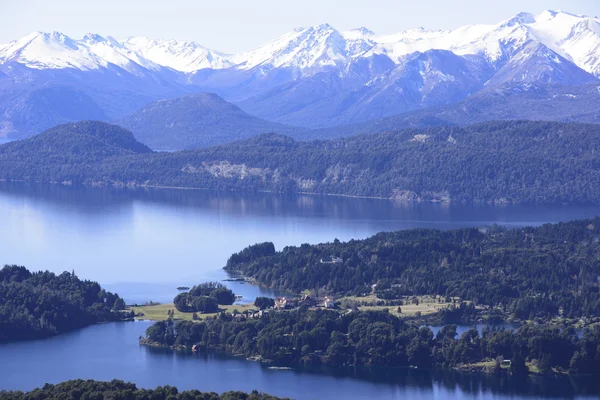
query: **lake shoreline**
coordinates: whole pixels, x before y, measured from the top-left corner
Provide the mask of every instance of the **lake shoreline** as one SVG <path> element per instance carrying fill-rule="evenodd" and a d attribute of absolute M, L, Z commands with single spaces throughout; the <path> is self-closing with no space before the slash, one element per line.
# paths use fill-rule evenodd
<path fill-rule="evenodd" d="M 554 203 L 550 202 L 534 203 L 509 201 L 503 198 L 497 201 L 452 201 L 451 199 L 443 200 L 430 200 L 391 197 L 359 195 L 354 195 L 339 193 L 325 193 L 300 191 L 288 192 L 269 190 L 237 190 L 233 189 L 225 190 L 216 190 L 206 187 L 195 187 L 160 185 L 150 185 L 135 183 L 108 183 L 104 182 L 82 183 L 73 183 L 70 181 L 59 182 L 55 181 L 37 181 L 17 180 L 0 178 L 0 182 L 7 183 L 30 183 L 37 184 L 58 185 L 66 187 L 74 187 L 79 186 L 97 188 L 138 189 L 156 189 L 190 191 L 216 192 L 226 194 L 226 193 L 249 194 L 258 193 L 284 195 L 302 195 L 318 197 L 326 197 L 356 199 L 388 201 L 401 204 L 433 204 L 448 205 L 453 204 L 480 206 L 485 205 L 497 207 L 514 206 L 582 206 L 600 206 L 600 203 Z"/>
<path fill-rule="evenodd" d="M 248 356 L 241 354 L 233 354 L 222 348 L 214 349 L 199 348 L 180 345 L 174 345 L 170 346 L 145 338 L 139 340 L 140 346 L 145 346 L 156 349 L 169 350 L 175 353 L 180 353 L 189 354 L 194 353 L 207 354 L 219 354 L 234 358 L 243 358 L 248 362 L 254 362 L 266 366 L 272 370 L 281 370 L 285 371 L 301 369 L 309 367 L 342 368 L 378 369 L 387 371 L 416 369 L 425 371 L 441 373 L 455 371 L 470 375 L 483 375 L 490 376 L 495 375 L 516 377 L 515 375 L 509 372 L 507 368 L 495 369 L 483 364 L 493 362 L 493 360 L 485 360 L 481 362 L 472 364 L 464 364 L 449 368 L 440 367 L 420 368 L 413 366 L 360 365 L 347 364 L 349 365 L 323 364 L 307 365 L 288 363 L 283 363 L 268 359 L 264 359 L 259 356 Z M 571 374 L 566 371 L 552 371 L 545 374 L 534 370 L 529 366 L 530 369 L 526 377 L 550 377 L 554 376 L 567 377 L 583 377 L 600 376 L 600 371 L 598 375 L 590 374 Z"/>

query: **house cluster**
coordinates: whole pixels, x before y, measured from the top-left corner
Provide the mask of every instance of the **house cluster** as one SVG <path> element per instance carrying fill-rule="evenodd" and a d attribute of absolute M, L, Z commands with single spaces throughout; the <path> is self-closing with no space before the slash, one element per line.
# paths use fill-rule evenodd
<path fill-rule="evenodd" d="M 292 309 L 297 308 L 303 306 L 312 308 L 313 307 L 329 308 L 330 309 L 335 308 L 335 302 L 334 298 L 328 296 L 322 297 L 313 297 L 309 295 L 304 295 L 299 298 L 277 297 L 276 296 L 274 308 L 278 310 Z"/>
<path fill-rule="evenodd" d="M 263 315 L 268 314 L 268 310 L 248 310 L 243 313 L 233 317 L 241 318 L 258 319 L 262 317 Z"/>

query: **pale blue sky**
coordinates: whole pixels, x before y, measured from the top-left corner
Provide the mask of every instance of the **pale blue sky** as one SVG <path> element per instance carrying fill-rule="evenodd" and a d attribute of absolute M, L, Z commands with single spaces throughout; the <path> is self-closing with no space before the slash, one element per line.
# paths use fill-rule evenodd
<path fill-rule="evenodd" d="M 89 31 L 122 39 L 129 36 L 144 36 L 155 38 L 194 40 L 208 47 L 227 52 L 237 52 L 252 49 L 296 27 L 313 25 L 327 22 L 341 30 L 365 26 L 378 33 L 393 33 L 404 29 L 422 26 L 428 28 L 447 29 L 473 23 L 497 23 L 521 11 L 538 13 L 545 9 L 561 9 L 565 11 L 590 15 L 600 15 L 600 0 L 370 0 L 366 1 L 352 0 L 335 1 L 321 0 L 208 0 L 0 0 L 0 43 L 5 43 L 34 31 L 60 31 L 77 39 Z"/>

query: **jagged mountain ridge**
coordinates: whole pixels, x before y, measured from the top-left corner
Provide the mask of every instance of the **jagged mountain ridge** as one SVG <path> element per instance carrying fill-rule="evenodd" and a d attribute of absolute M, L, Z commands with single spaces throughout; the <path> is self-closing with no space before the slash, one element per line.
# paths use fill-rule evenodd
<path fill-rule="evenodd" d="M 538 15 L 522 13 L 496 25 L 471 25 L 448 31 L 413 29 L 390 35 L 377 35 L 365 28 L 341 32 L 327 24 L 293 30 L 254 50 L 232 55 L 209 49 L 197 43 L 133 38 L 122 40 L 90 34 L 78 41 L 59 33 L 35 33 L 0 47 L 0 136 L 26 137 L 52 125 L 33 120 L 32 127 L 15 125 L 12 102 L 2 105 L 4 90 L 27 100 L 29 91 L 53 84 L 73 87 L 74 91 L 92 99 L 106 116 L 106 120 L 120 119 L 152 101 L 200 92 L 212 92 L 239 106 L 251 115 L 289 125 L 317 128 L 361 122 L 426 108 L 454 103 L 491 88 L 525 84 L 576 85 L 600 82 L 600 19 L 557 11 L 546 11 Z"/>
<path fill-rule="evenodd" d="M 44 69 L 76 68 L 84 70 L 98 68 L 113 64 L 134 72 L 137 66 L 153 70 L 163 67 L 189 73 L 204 69 L 239 69 L 292 67 L 302 71 L 344 63 L 349 63 L 358 58 L 370 58 L 374 55 L 385 55 L 397 64 L 401 63 L 404 56 L 417 52 L 423 53 L 432 50 L 448 50 L 460 56 L 483 55 L 491 64 L 507 58 L 519 52 L 521 48 L 533 42 L 540 44 L 591 74 L 600 76 L 600 59 L 596 56 L 600 47 L 600 18 L 548 10 L 537 15 L 521 13 L 510 19 L 494 25 L 470 25 L 451 30 L 412 29 L 389 35 L 377 35 L 365 28 L 342 32 L 327 24 L 295 29 L 256 49 L 238 54 L 228 54 L 207 48 L 195 42 L 171 40 L 153 40 L 143 37 L 131 37 L 121 41 L 95 34 L 87 34 L 80 40 L 75 40 L 59 32 L 46 33 L 35 32 L 11 43 L 0 46 L 0 62 L 15 61 L 33 68 Z"/>

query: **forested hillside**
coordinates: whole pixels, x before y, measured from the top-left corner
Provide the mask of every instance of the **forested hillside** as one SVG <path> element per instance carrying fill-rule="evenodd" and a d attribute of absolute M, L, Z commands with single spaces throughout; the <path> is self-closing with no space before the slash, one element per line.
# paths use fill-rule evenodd
<path fill-rule="evenodd" d="M 132 114 L 116 122 L 119 125 L 131 130 L 138 140 L 156 149 L 178 150 L 212 146 L 244 139 L 260 134 L 272 132 L 283 134 L 299 132 L 305 130 L 268 121 L 249 115 L 236 106 L 211 93 L 199 93 L 178 98 L 155 101 L 143 107 Z"/>
<path fill-rule="evenodd" d="M 213 392 L 201 392 L 197 390 L 181 391 L 174 387 L 169 386 L 159 387 L 155 389 L 140 389 L 134 384 L 116 380 L 105 382 L 89 380 L 73 380 L 54 385 L 48 383 L 42 388 L 35 389 L 29 392 L 12 392 L 0 391 L 0 398 L 6 400 L 30 400 L 35 399 L 39 400 L 52 399 L 99 399 L 114 400 L 118 399 L 155 400 L 181 400 L 185 399 L 206 400 L 277 400 L 278 398 L 265 394 L 256 392 L 249 393 L 237 392 L 226 392 L 220 395 Z"/>
<path fill-rule="evenodd" d="M 225 267 L 227 271 L 254 278 L 258 283 L 279 289 L 295 291 L 323 289 L 338 295 L 366 295 L 373 290 L 379 298 L 394 299 L 403 296 L 428 294 L 456 297 L 480 304 L 497 307 L 517 318 L 524 319 L 537 317 L 546 318 L 562 315 L 567 317 L 600 316 L 600 217 L 594 219 L 509 230 L 497 227 L 443 231 L 429 229 L 407 230 L 390 233 L 381 233 L 364 240 L 355 240 L 285 248 L 277 253 L 272 243 L 258 244 L 231 256 Z M 336 262 L 331 262 L 332 257 L 337 258 Z"/>
<path fill-rule="evenodd" d="M 78 134 L 87 127 L 79 124 L 64 125 L 34 138 L 0 146 L 0 179 L 21 181 L 64 182 L 103 185 L 159 186 L 249 191 L 304 192 L 389 198 L 404 201 L 480 202 L 547 204 L 566 203 L 600 204 L 600 126 L 595 125 L 513 121 L 486 123 L 467 127 L 415 129 L 329 141 L 297 142 L 285 136 L 267 134 L 231 144 L 191 151 L 146 154 L 148 148 L 132 140 L 130 133 L 119 128 L 126 143 L 113 143 Z M 108 131 L 111 125 L 96 123 Z"/>
<path fill-rule="evenodd" d="M 128 316 L 120 311 L 125 309 L 124 300 L 117 295 L 103 290 L 97 282 L 79 280 L 74 274 L 66 272 L 59 275 L 49 272 L 30 272 L 25 267 L 5 266 L 0 272 L 0 342 L 43 338 L 101 322 L 121 320 Z"/>

